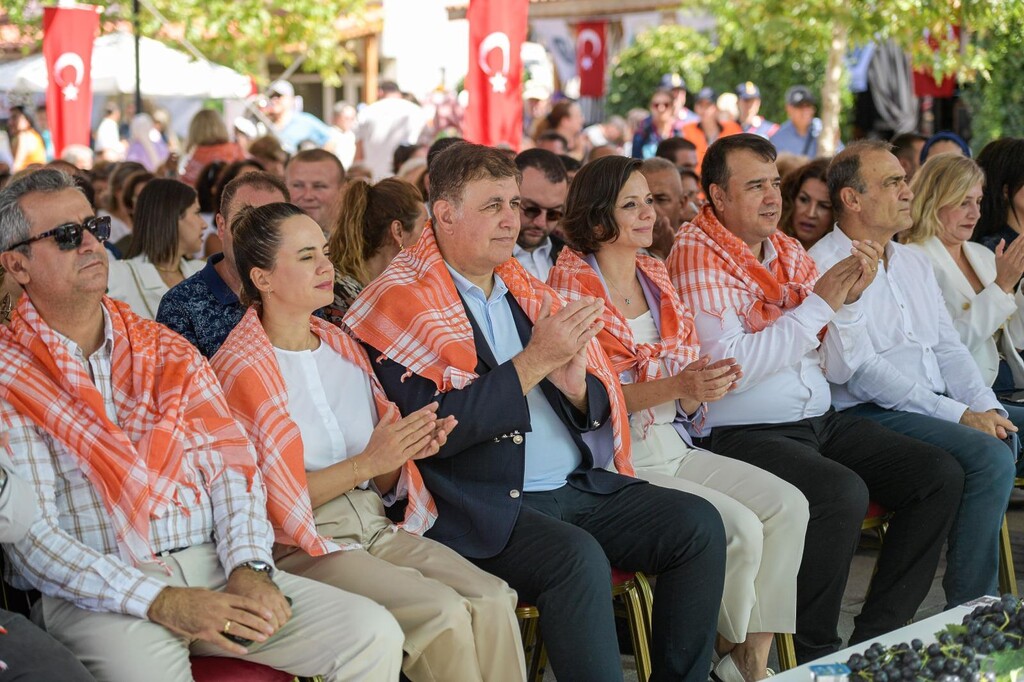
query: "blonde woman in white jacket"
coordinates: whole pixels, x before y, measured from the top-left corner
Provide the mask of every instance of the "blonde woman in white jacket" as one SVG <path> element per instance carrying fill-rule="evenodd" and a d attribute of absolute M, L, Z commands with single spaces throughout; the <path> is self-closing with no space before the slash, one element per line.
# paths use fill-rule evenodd
<path fill-rule="evenodd" d="M 1018 285 L 1024 271 L 1024 240 L 1015 240 L 1010 246 L 1000 243 L 994 251 L 969 240 L 980 215 L 980 207 L 984 189 L 984 173 L 974 161 L 958 154 L 941 154 L 930 158 L 915 176 L 912 188 L 914 195 L 912 203 L 913 227 L 899 237 L 902 242 L 920 249 L 931 261 L 948 310 L 964 344 L 968 347 L 985 380 L 1004 401 L 1015 392 L 1024 390 L 1024 362 L 1019 351 L 1024 347 L 1024 295 Z M 1009 418 L 1024 429 L 1024 408 L 1008 405 Z"/>

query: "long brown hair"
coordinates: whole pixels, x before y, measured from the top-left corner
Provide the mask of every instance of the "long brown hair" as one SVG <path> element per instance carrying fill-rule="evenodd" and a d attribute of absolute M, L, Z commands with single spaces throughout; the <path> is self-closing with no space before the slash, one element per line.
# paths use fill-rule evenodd
<path fill-rule="evenodd" d="M 338 219 L 329 241 L 329 254 L 337 273 L 351 277 L 365 285 L 370 282 L 365 262 L 381 249 L 390 237 L 390 226 L 394 220 L 400 220 L 404 232 L 411 232 L 414 228 L 422 206 L 420 191 L 413 185 L 397 178 L 387 178 L 373 185 L 359 181 L 350 183 L 344 193 Z"/>
<path fill-rule="evenodd" d="M 815 179 L 825 184 L 830 158 L 820 158 L 807 163 L 788 173 L 782 179 L 781 184 L 782 206 L 779 229 L 791 237 L 796 237 L 792 222 L 796 200 L 805 182 L 809 179 Z"/>

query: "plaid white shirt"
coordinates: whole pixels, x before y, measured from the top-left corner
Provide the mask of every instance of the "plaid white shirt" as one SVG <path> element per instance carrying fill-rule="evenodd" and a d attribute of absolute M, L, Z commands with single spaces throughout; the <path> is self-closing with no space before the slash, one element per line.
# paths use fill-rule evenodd
<path fill-rule="evenodd" d="M 165 584 L 120 559 L 116 538 L 101 497 L 81 471 L 74 455 L 0 398 L 0 427 L 10 432 L 10 455 L 15 471 L 33 483 L 42 508 L 25 539 L 4 546 L 10 562 L 8 577 L 17 588 L 33 587 L 48 595 L 65 599 L 84 609 L 130 614 L 144 619 L 150 605 Z M 178 486 L 180 505 L 170 504 L 162 517 L 150 520 L 150 543 L 154 554 L 214 541 L 226 575 L 242 562 L 257 560 L 271 564 L 272 529 L 266 517 L 265 492 L 258 474 L 250 491 L 245 476 L 229 468 L 207 488 L 196 464 L 196 454 L 206 446 L 199 436 L 188 443 L 182 469 L 182 480 L 199 482 L 194 488 Z M 89 372 L 103 398 L 108 418 L 117 423 L 111 380 L 111 358 L 115 340 L 108 315 L 104 309 L 105 343 L 87 359 L 78 344 L 61 337 L 69 351 Z M 218 384 L 197 387 L 201 392 L 220 391 Z"/>

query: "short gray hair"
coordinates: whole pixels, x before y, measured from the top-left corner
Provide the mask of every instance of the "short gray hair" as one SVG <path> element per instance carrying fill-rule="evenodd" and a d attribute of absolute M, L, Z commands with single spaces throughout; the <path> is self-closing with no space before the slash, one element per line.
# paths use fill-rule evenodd
<path fill-rule="evenodd" d="M 867 186 L 860 173 L 861 167 L 861 157 L 865 154 L 876 151 L 882 151 L 891 152 L 892 146 L 886 141 L 865 139 L 852 143 L 834 157 L 827 168 L 826 182 L 834 217 L 838 219 L 844 211 L 841 195 L 841 190 L 848 187 L 861 194 L 867 192 Z"/>
<path fill-rule="evenodd" d="M 665 171 L 679 172 L 677 166 L 669 160 L 661 157 L 651 157 L 644 160 L 640 168 L 640 172 L 645 175 L 649 173 L 655 173 Z"/>
<path fill-rule="evenodd" d="M 0 193 L 0 252 L 9 250 L 10 246 L 29 238 L 30 226 L 28 219 L 20 205 L 20 201 L 24 196 L 35 192 L 52 193 L 70 189 L 81 192 L 72 177 L 65 172 L 51 168 L 45 168 L 36 171 L 6 186 Z M 30 248 L 26 244 L 25 249 Z"/>

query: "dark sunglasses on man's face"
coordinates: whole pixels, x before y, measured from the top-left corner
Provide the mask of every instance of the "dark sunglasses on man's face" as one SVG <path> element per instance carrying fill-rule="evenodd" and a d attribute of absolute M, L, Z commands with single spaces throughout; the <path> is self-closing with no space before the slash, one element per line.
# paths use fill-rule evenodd
<path fill-rule="evenodd" d="M 563 211 L 559 209 L 548 209 L 537 206 L 531 205 L 529 206 L 521 206 L 520 209 L 523 214 L 528 220 L 533 221 L 542 213 L 546 214 L 546 221 L 551 222 L 557 222 L 561 220 L 563 216 Z"/>
<path fill-rule="evenodd" d="M 8 250 L 13 250 L 37 241 L 53 237 L 59 249 L 63 251 L 75 250 L 81 246 L 84 234 L 88 230 L 100 243 L 104 242 L 110 237 L 111 220 L 110 216 L 96 216 L 86 220 L 82 223 L 69 223 L 61 225 L 43 233 L 20 242 L 11 246 Z"/>

